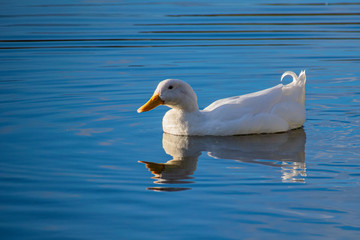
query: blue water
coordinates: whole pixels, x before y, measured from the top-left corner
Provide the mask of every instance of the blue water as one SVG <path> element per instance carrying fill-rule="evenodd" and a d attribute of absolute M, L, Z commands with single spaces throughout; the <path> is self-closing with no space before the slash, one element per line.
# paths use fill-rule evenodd
<path fill-rule="evenodd" d="M 0 13 L 0 239 L 357 239 L 360 233 L 360 4 L 355 1 L 204 1 L 42 1 L 1 1 Z M 167 110 L 164 106 L 139 115 L 135 110 L 149 99 L 159 81 L 168 78 L 180 78 L 192 85 L 197 94 L 201 108 L 220 98 L 243 94 L 271 87 L 279 83 L 281 74 L 289 70 L 299 73 L 304 68 L 307 73 L 306 99 L 307 119 L 304 128 L 281 134 L 227 137 L 181 137 L 162 134 L 161 119 Z"/>

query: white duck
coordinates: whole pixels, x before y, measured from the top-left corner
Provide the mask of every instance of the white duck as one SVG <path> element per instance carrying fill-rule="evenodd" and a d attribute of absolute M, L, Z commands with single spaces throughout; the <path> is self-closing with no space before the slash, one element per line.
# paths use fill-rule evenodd
<path fill-rule="evenodd" d="M 149 101 L 137 110 L 139 113 L 148 111 L 160 105 L 165 105 L 171 108 L 165 115 L 163 119 L 163 131 L 175 135 L 213 135 L 218 136 L 269 133 L 283 132 L 301 127 L 305 121 L 306 117 L 306 113 L 304 105 L 305 97 L 305 86 L 306 78 L 305 71 L 302 71 L 298 77 L 294 72 L 287 71 L 282 75 L 281 80 L 288 75 L 293 76 L 293 81 L 286 85 L 281 84 L 261 91 L 240 96 L 232 97 L 218 100 L 211 104 L 203 110 L 199 110 L 197 102 L 197 97 L 190 85 L 183 81 L 175 79 L 168 79 L 159 83 L 153 95 Z"/>

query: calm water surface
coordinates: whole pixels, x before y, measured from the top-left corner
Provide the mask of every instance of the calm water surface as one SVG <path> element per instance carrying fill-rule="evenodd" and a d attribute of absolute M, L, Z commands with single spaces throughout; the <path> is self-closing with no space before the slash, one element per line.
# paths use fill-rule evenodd
<path fill-rule="evenodd" d="M 360 3 L 355 1 L 201 1 L 29 1 L 2 1 L 0 12 L 0 239 L 357 239 L 360 233 Z M 308 72 L 306 99 L 307 119 L 303 129 L 281 134 L 225 137 L 180 137 L 162 133 L 161 118 L 167 110 L 165 106 L 143 114 L 136 113 L 136 109 L 148 100 L 159 81 L 168 78 L 180 78 L 191 84 L 197 93 L 201 109 L 219 98 L 245 94 L 279 84 L 281 74 L 288 70 L 299 72 L 304 69 Z"/>

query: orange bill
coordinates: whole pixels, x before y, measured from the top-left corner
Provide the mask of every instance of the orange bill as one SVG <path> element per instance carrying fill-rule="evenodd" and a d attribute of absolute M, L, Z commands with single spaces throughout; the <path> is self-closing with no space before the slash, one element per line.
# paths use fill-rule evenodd
<path fill-rule="evenodd" d="M 138 109 L 137 112 L 139 113 L 147 111 L 149 111 L 162 104 L 164 104 L 164 102 L 160 97 L 158 93 L 156 94 L 154 94 L 149 101 Z"/>

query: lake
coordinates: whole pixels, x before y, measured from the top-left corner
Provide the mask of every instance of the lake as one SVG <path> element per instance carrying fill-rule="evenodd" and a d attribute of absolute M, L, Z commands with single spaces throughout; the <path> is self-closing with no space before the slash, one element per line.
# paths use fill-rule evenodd
<path fill-rule="evenodd" d="M 113 0 L 75 1 L 2 1 L 0 15 L 0 239 L 252 239 L 357 239 L 360 233 L 360 4 L 356 1 L 226 1 L 117 1 Z M 169 135 L 162 132 L 161 120 L 168 108 L 163 106 L 139 115 L 136 110 L 150 98 L 158 82 L 168 78 L 180 78 L 192 85 L 198 97 L 199 107 L 204 108 L 217 99 L 249 93 L 278 85 L 284 71 L 293 71 L 298 74 L 303 69 L 307 74 L 306 97 L 307 120 L 302 128 L 287 133 L 221 137 L 190 137 Z"/>

